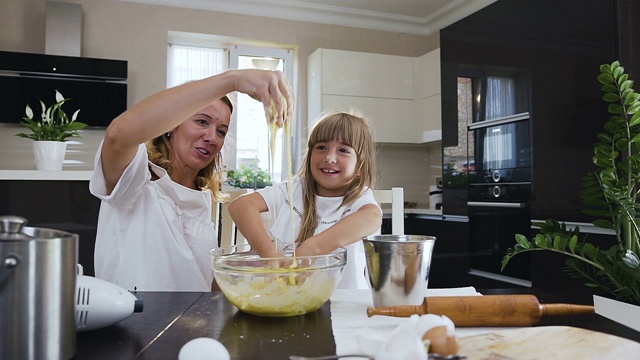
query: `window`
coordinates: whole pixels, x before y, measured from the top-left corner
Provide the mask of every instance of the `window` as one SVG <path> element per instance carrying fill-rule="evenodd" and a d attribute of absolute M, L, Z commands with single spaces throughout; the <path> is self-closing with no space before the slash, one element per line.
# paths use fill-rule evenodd
<path fill-rule="evenodd" d="M 259 167 L 266 170 L 274 177 L 274 181 L 286 180 L 287 167 L 285 150 L 287 143 L 282 130 L 277 132 L 276 146 L 274 159 L 271 159 L 270 142 L 270 135 L 265 117 L 263 104 L 251 98 L 245 94 L 238 93 L 236 99 L 238 109 L 232 117 L 232 130 L 236 135 L 236 149 L 234 162 L 236 167 L 253 163 L 258 160 Z M 240 69 L 254 68 L 283 71 L 292 80 L 293 58 L 291 50 L 271 49 L 243 46 L 233 46 L 230 50 L 230 67 Z"/>
<path fill-rule="evenodd" d="M 293 50 L 262 47 L 244 46 L 217 42 L 204 47 L 201 43 L 197 46 L 169 44 L 168 56 L 167 87 L 176 86 L 188 81 L 200 79 L 232 69 L 258 68 L 262 69 L 279 70 L 285 73 L 295 90 L 293 71 Z M 245 94 L 232 92 L 231 96 L 235 104 L 235 110 L 232 116 L 230 130 L 222 153 L 225 165 L 229 170 L 256 164 L 270 174 L 275 182 L 287 180 L 287 155 L 285 150 L 301 130 L 292 127 L 291 138 L 287 141 L 283 129 L 277 132 L 276 145 L 273 153 L 270 148 L 270 136 L 262 104 Z M 292 172 L 296 173 L 297 167 L 296 160 L 301 152 L 296 146 L 292 145 Z"/>
<path fill-rule="evenodd" d="M 167 84 L 167 88 L 173 87 L 190 81 L 200 79 L 220 73 L 229 68 L 228 63 L 228 55 L 224 49 L 210 48 L 169 44 L 168 59 Z"/>

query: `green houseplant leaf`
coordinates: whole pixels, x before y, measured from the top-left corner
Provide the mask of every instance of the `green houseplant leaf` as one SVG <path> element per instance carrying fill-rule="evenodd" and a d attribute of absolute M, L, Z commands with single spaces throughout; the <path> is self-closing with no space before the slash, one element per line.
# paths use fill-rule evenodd
<path fill-rule="evenodd" d="M 39 101 L 41 106 L 41 114 L 39 120 L 34 119 L 34 112 L 27 103 L 25 110 L 25 116 L 20 123 L 31 131 L 31 133 L 18 133 L 16 136 L 30 139 L 36 141 L 59 141 L 63 142 L 72 137 L 80 137 L 78 131 L 84 129 L 87 125 L 76 120 L 81 109 L 76 110 L 70 119 L 62 109 L 63 104 L 71 99 L 65 99 L 61 93 L 56 90 L 55 95 L 56 103 L 47 108 L 45 104 L 42 100 Z"/>
<path fill-rule="evenodd" d="M 268 172 L 258 166 L 258 158 L 249 165 L 240 165 L 238 169 L 234 170 L 230 170 L 226 172 L 226 179 L 225 184 L 231 186 L 239 188 L 248 188 L 252 189 L 263 188 L 272 185 L 272 181 Z"/>

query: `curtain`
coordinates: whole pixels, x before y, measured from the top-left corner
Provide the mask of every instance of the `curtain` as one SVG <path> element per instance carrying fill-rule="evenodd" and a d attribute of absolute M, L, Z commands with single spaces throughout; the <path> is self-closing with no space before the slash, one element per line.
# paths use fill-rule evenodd
<path fill-rule="evenodd" d="M 515 153 L 517 148 L 516 139 L 516 124 L 511 123 L 488 128 L 485 136 L 484 147 L 484 169 L 499 169 L 512 168 L 516 167 L 517 157 Z M 486 120 L 495 119 L 504 117 L 515 114 L 515 83 L 512 78 L 502 77 L 493 77 L 489 76 L 487 80 L 486 111 Z"/>
<path fill-rule="evenodd" d="M 207 48 L 169 44 L 167 66 L 167 88 L 179 85 L 189 81 L 201 79 L 210 76 L 223 72 L 228 68 L 228 62 L 226 53 L 224 49 Z"/>

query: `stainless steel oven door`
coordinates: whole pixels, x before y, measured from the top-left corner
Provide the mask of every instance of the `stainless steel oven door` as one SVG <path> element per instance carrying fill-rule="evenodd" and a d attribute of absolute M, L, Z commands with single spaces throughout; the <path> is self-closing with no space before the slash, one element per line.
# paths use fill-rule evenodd
<path fill-rule="evenodd" d="M 468 201 L 468 209 L 470 244 L 470 274 L 499 281 L 527 287 L 531 287 L 531 261 L 530 254 L 523 254 L 511 259 L 504 271 L 501 271 L 501 261 L 507 250 L 515 244 L 515 234 L 522 234 L 529 237 L 531 232 L 530 210 L 527 202 Z"/>

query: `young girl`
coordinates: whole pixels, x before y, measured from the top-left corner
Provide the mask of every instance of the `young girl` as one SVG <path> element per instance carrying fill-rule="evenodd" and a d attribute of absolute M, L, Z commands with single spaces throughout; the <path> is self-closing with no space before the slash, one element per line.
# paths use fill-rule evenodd
<path fill-rule="evenodd" d="M 280 256 L 274 245 L 273 239 L 277 239 L 279 244 L 297 243 L 296 254 L 300 256 L 327 254 L 342 246 L 347 247 L 347 262 L 339 288 L 368 288 L 368 281 L 365 275 L 366 262 L 361 237 L 379 233 L 382 221 L 382 212 L 373 195 L 372 189 L 375 179 L 375 147 L 370 129 L 365 118 L 354 112 L 333 112 L 327 114 L 318 121 L 310 134 L 307 151 L 302 169 L 292 180 L 239 197 L 230 204 L 229 211 L 237 227 L 261 257 L 275 257 Z M 259 214 L 270 211 L 274 223 L 267 229 Z M 293 199 L 289 198 L 288 186 L 292 186 Z M 293 202 L 294 215 L 292 216 L 289 201 Z"/>

